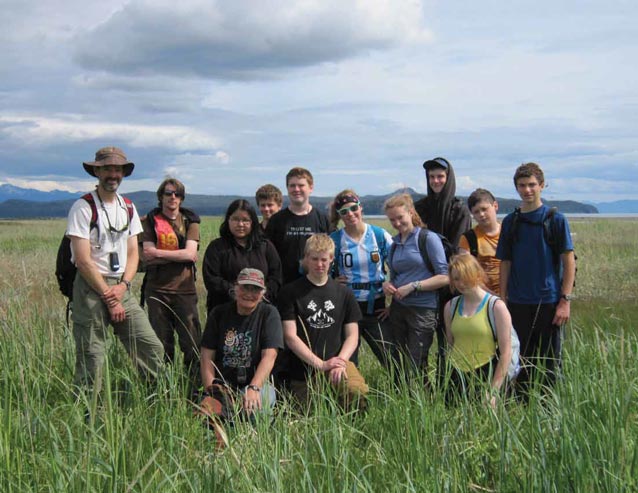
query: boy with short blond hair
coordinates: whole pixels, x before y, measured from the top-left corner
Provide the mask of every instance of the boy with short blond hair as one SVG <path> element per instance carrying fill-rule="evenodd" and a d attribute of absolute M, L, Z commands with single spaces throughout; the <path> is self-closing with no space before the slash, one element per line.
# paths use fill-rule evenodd
<path fill-rule="evenodd" d="M 462 234 L 459 244 L 459 249 L 475 256 L 487 275 L 487 289 L 496 294 L 500 293 L 500 261 L 496 256 L 496 250 L 500 235 L 501 226 L 497 219 L 498 203 L 491 192 L 482 188 L 477 188 L 467 199 L 468 207 L 478 225 Z"/>
<path fill-rule="evenodd" d="M 256 192 L 255 199 L 262 216 L 261 226 L 264 231 L 267 226 L 269 219 L 281 209 L 283 202 L 283 198 L 281 190 L 273 184 L 267 184 L 260 187 Z"/>
<path fill-rule="evenodd" d="M 335 247 L 331 238 L 324 233 L 312 235 L 307 241 L 304 248 L 304 266 L 307 272 L 305 276 L 286 285 L 280 293 L 278 306 L 282 320 L 285 342 L 292 353 L 289 367 L 290 389 L 301 404 L 308 403 L 308 380 L 324 376 L 338 391 L 345 408 L 354 403 L 360 407 L 365 406 L 365 397 L 369 388 L 350 359 L 358 344 L 358 321 L 362 318 L 359 306 L 351 290 L 331 278 L 329 274 L 334 255 Z"/>
<path fill-rule="evenodd" d="M 294 167 L 286 174 L 286 184 L 289 201 L 289 205 L 272 216 L 268 222 L 266 229 L 266 235 L 274 245 L 282 261 L 282 270 L 284 283 L 290 282 L 302 276 L 301 261 L 304 255 L 304 246 L 308 237 L 315 233 L 328 233 L 330 229 L 328 217 L 325 213 L 313 207 L 310 203 L 310 196 L 313 191 L 313 176 L 306 168 Z"/>

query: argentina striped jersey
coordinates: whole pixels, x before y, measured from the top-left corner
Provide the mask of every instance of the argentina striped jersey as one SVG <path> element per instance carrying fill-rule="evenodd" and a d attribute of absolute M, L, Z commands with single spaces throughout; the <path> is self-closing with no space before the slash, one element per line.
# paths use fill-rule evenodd
<path fill-rule="evenodd" d="M 357 300 L 362 302 L 367 301 L 370 293 L 370 283 L 378 283 L 373 288 L 375 292 L 375 297 L 382 297 L 382 291 L 380 283 L 386 280 L 383 267 L 392 243 L 392 238 L 390 234 L 381 228 L 367 224 L 365 224 L 366 229 L 360 240 L 356 241 L 346 233 L 345 229 L 341 229 L 332 233 L 331 236 L 336 245 L 335 260 L 340 275 L 346 275 L 348 288 L 351 288 Z M 378 245 L 378 238 L 384 238 L 385 245 Z M 377 234 L 374 233 L 377 228 Z"/>

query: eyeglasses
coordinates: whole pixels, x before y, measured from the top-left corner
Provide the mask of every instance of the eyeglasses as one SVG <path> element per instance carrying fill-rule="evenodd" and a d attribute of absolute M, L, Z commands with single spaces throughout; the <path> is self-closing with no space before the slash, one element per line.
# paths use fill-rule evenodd
<path fill-rule="evenodd" d="M 263 288 L 256 285 L 248 284 L 238 284 L 241 288 L 242 289 L 248 292 L 254 293 L 258 293 L 263 291 Z"/>
<path fill-rule="evenodd" d="M 344 216 L 349 212 L 356 212 L 360 210 L 360 203 L 355 203 L 353 205 L 339 209 L 337 211 L 340 216 Z"/>
<path fill-rule="evenodd" d="M 164 191 L 163 194 L 166 197 L 170 197 L 174 196 L 178 198 L 182 198 L 182 194 L 176 191 Z"/>
<path fill-rule="evenodd" d="M 251 219 L 247 219 L 231 217 L 230 216 L 229 221 L 239 224 L 251 224 L 252 222 L 252 220 Z"/>

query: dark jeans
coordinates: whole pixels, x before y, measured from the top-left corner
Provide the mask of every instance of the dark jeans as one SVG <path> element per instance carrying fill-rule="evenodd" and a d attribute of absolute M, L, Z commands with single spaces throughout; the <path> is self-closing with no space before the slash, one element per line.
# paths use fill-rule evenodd
<path fill-rule="evenodd" d="M 190 375 L 198 382 L 199 368 L 199 345 L 201 338 L 201 327 L 197 307 L 197 294 L 168 294 L 146 289 L 145 296 L 150 323 L 163 345 L 167 362 L 173 362 L 175 353 L 175 331 L 177 334 L 180 348 L 183 353 L 184 363 Z"/>
<path fill-rule="evenodd" d="M 436 309 L 403 305 L 395 301 L 390 305 L 390 312 L 387 323 L 395 343 L 395 347 L 392 353 L 398 369 L 396 376 L 400 378 L 412 378 L 415 372 L 421 374 L 425 384 L 429 385 L 427 375 L 429 350 L 432 344 L 437 322 L 437 313 Z"/>
<path fill-rule="evenodd" d="M 484 398 L 485 391 L 489 389 L 491 380 L 498 363 L 498 358 L 495 357 L 489 362 L 473 371 L 465 372 L 460 371 L 452 367 L 449 371 L 449 378 L 447 379 L 445 396 L 447 404 L 458 404 L 465 400 L 478 401 Z"/>
<path fill-rule="evenodd" d="M 364 317 L 359 322 L 359 335 L 363 337 L 382 366 L 387 369 L 390 367 L 391 353 L 394 342 L 393 338 L 386 321 L 380 321 L 374 313 L 370 315 L 367 314 L 367 302 L 359 302 L 359 307 Z M 381 310 L 385 307 L 385 298 L 375 299 L 374 311 Z M 350 359 L 354 364 L 358 366 L 358 359 L 359 345 Z"/>
<path fill-rule="evenodd" d="M 521 371 L 516 380 L 517 389 L 525 394 L 531 383 L 537 380 L 542 384 L 550 387 L 554 384 L 561 367 L 561 327 L 551 324 L 556 310 L 556 304 L 544 304 L 528 305 L 508 302 L 508 306 L 512 319 L 513 325 L 517 332 L 521 343 L 521 356 L 523 360 Z"/>

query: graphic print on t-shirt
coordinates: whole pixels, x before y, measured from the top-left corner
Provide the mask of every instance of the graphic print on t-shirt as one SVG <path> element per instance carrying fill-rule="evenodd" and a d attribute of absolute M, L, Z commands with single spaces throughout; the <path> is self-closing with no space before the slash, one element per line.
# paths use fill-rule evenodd
<path fill-rule="evenodd" d="M 227 367 L 238 368 L 249 367 L 251 362 L 252 332 L 237 332 L 233 327 L 226 332 L 224 339 L 224 344 L 222 349 L 223 353 L 223 365 Z"/>
<path fill-rule="evenodd" d="M 285 233 L 286 237 L 311 236 L 314 232 L 312 226 L 308 225 L 301 226 L 289 226 Z"/>
<path fill-rule="evenodd" d="M 306 319 L 307 323 L 314 329 L 323 329 L 329 327 L 335 323 L 335 320 L 327 313 L 335 308 L 335 307 L 331 300 L 325 300 L 323 307 L 319 307 L 315 301 L 311 300 L 306 307 L 314 313 Z"/>

